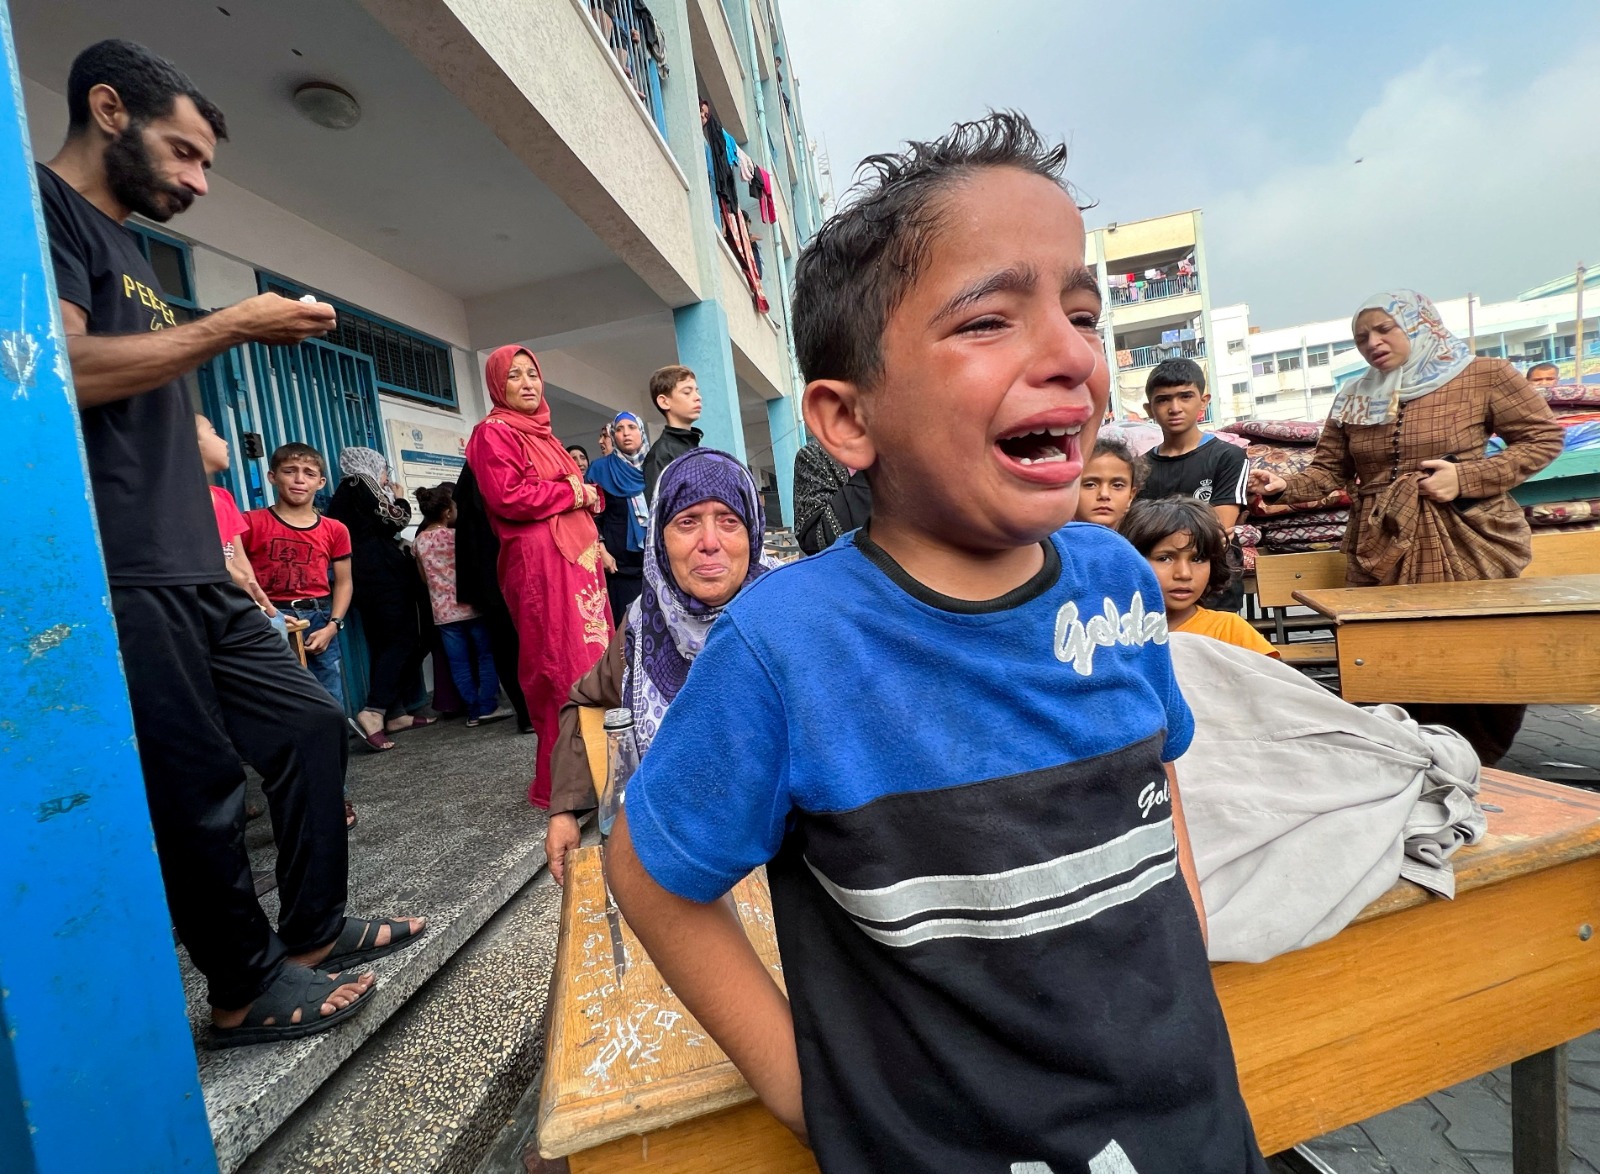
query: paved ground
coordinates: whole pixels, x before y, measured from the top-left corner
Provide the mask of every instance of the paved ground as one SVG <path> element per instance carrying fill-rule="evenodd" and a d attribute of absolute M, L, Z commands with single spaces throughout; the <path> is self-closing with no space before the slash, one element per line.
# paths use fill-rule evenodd
<path fill-rule="evenodd" d="M 1509 1069 L 1502 1069 L 1316 1140 L 1309 1148 L 1338 1174 L 1511 1174 L 1510 1076 Z M 1600 790 L 1600 707 L 1532 707 L 1511 753 L 1499 765 L 1506 770 L 1562 782 L 1589 783 Z M 1600 1031 L 1575 1042 L 1570 1048 L 1570 1135 L 1573 1174 L 1600 1173 Z"/>

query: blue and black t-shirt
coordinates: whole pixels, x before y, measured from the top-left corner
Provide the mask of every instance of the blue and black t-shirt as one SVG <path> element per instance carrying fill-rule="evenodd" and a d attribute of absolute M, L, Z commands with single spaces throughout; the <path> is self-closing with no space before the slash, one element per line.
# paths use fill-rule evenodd
<path fill-rule="evenodd" d="M 628 790 L 630 835 L 645 869 L 668 890 L 697 901 L 716 899 L 753 868 L 767 863 L 779 944 L 795 1023 L 809 1136 L 826 1174 L 960 1171 L 964 1174 L 1231 1174 L 1262 1170 L 1190 897 L 1178 867 L 1170 795 L 1162 765 L 1186 750 L 1193 720 L 1173 678 L 1159 587 L 1147 563 L 1110 529 L 1073 523 L 1049 540 L 1041 573 L 1017 590 L 984 604 L 953 600 L 916 583 L 862 532 L 750 586 L 719 620 Z"/>

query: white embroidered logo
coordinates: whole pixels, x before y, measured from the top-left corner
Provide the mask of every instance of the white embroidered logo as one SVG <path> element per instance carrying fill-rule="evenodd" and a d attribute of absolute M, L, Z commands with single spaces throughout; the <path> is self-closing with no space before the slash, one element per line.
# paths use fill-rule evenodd
<path fill-rule="evenodd" d="M 1209 502 L 1213 495 L 1213 481 L 1209 477 L 1201 481 L 1193 494 L 1193 498 L 1198 501 L 1205 502 Z"/>
<path fill-rule="evenodd" d="M 1112 1141 L 1098 1154 L 1090 1159 L 1089 1174 L 1139 1174 L 1117 1141 Z M 1040 1162 L 1016 1162 L 1011 1165 L 1009 1174 L 1055 1174 L 1048 1164 Z"/>
<path fill-rule="evenodd" d="M 1147 783 L 1140 793 L 1138 800 L 1142 819 L 1147 819 L 1153 809 L 1157 805 L 1170 802 L 1170 789 L 1167 781 L 1163 780 L 1158 791 L 1156 782 Z"/>
<path fill-rule="evenodd" d="M 1080 621 L 1076 603 L 1068 601 L 1058 611 L 1054 637 L 1054 654 L 1059 661 L 1071 664 L 1080 675 L 1091 676 L 1094 648 L 1121 645 L 1166 644 L 1168 632 L 1165 611 L 1146 612 L 1140 592 L 1136 591 L 1131 598 L 1128 611 L 1120 615 L 1113 600 L 1105 597 L 1103 614 L 1091 616 L 1086 623 Z"/>

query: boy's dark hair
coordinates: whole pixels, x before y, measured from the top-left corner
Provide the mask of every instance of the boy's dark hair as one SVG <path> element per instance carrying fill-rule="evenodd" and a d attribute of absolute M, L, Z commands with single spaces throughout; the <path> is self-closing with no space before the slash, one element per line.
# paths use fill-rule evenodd
<path fill-rule="evenodd" d="M 420 487 L 414 493 L 422 518 L 426 522 L 438 521 L 446 514 L 453 503 L 454 483 L 446 482 L 432 488 Z"/>
<path fill-rule="evenodd" d="M 1543 361 L 1535 364 L 1529 367 L 1525 373 L 1525 378 L 1531 378 L 1536 372 L 1547 369 L 1556 372 L 1559 378 L 1560 367 L 1555 362 Z"/>
<path fill-rule="evenodd" d="M 1090 457 L 1090 461 L 1102 455 L 1110 455 L 1126 463 L 1130 469 L 1130 479 L 1133 491 L 1137 493 L 1144 480 L 1144 464 L 1135 454 L 1129 444 L 1120 437 L 1099 436 Z"/>
<path fill-rule="evenodd" d="M 658 369 L 650 376 L 649 389 L 652 404 L 665 415 L 665 409 L 658 403 L 658 397 L 669 396 L 684 380 L 696 378 L 694 371 L 690 367 L 679 365 L 670 365 Z"/>
<path fill-rule="evenodd" d="M 291 442 L 278 447 L 271 455 L 268 468 L 274 472 L 284 463 L 292 459 L 305 459 L 314 461 L 326 478 L 327 468 L 325 460 L 317 450 L 308 445 L 298 442 Z"/>
<path fill-rule="evenodd" d="M 1145 395 L 1147 402 L 1158 390 L 1193 384 L 1200 394 L 1206 393 L 1206 380 L 1203 368 L 1192 359 L 1165 359 L 1155 367 L 1147 378 Z"/>
<path fill-rule="evenodd" d="M 69 137 L 85 132 L 90 122 L 89 93 L 95 85 L 105 84 L 115 90 L 136 126 L 171 115 L 177 96 L 189 97 L 220 141 L 228 138 L 223 112 L 201 94 L 189 78 L 168 61 L 135 42 L 111 38 L 88 47 L 77 56 L 70 69 L 67 87 Z"/>
<path fill-rule="evenodd" d="M 1189 497 L 1174 496 L 1160 499 L 1135 501 L 1119 527 L 1120 534 L 1146 558 L 1157 544 L 1175 533 L 1188 533 L 1195 552 L 1210 562 L 1210 577 L 1207 589 L 1199 600 L 1200 606 L 1207 606 L 1223 596 L 1233 581 L 1235 573 L 1228 536 L 1210 506 Z"/>
<path fill-rule="evenodd" d="M 870 387 L 882 373 L 881 339 L 889 318 L 925 267 L 935 238 L 944 227 L 945 193 L 978 169 L 1010 167 L 1037 175 L 1070 192 L 1062 176 L 1068 152 L 1065 145 L 1048 146 L 1026 117 L 1015 111 L 992 111 L 982 119 L 956 124 L 947 134 L 932 142 L 908 142 L 903 153 L 871 155 L 860 164 L 853 199 L 823 225 L 796 262 L 792 308 L 793 335 L 804 380 L 839 379 Z"/>

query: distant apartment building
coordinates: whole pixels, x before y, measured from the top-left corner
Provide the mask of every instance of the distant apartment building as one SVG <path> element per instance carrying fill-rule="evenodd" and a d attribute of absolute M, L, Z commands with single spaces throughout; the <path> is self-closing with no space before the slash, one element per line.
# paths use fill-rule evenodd
<path fill-rule="evenodd" d="M 679 362 L 695 368 L 703 395 L 705 442 L 749 460 L 776 508 L 800 441 L 799 382 L 786 319 L 791 265 L 821 219 L 812 153 L 782 19 L 773 0 L 288 0 L 220 5 L 189 0 L 12 0 L 10 6 L 34 155 L 51 158 L 65 136 L 67 68 L 80 49 L 109 36 L 136 40 L 175 62 L 227 115 L 231 138 L 219 147 L 210 193 L 166 225 L 131 223 L 162 280 L 164 296 L 184 320 L 266 290 L 332 301 L 342 319 L 335 335 L 290 348 L 242 347 L 204 366 L 191 383 L 196 407 L 211 416 L 236 453 L 230 486 L 245 508 L 267 503 L 264 455 L 288 439 L 311 442 L 332 458 L 347 444 L 385 451 L 405 490 L 454 478 L 466 437 L 487 410 L 482 359 L 499 344 L 522 343 L 540 356 L 557 435 L 593 448 L 597 429 L 624 408 L 660 425 L 645 388 L 652 369 Z M 729 209 L 714 194 L 700 101 L 719 118 L 738 183 Z M 749 251 L 727 231 L 727 214 L 749 224 Z"/>
<path fill-rule="evenodd" d="M 1366 365 L 1355 350 L 1348 317 L 1248 333 L 1250 375 L 1248 389 L 1241 378 L 1232 382 L 1230 412 L 1234 418 L 1316 420 L 1327 416 L 1338 382 L 1359 373 Z M 1479 356 L 1509 359 L 1522 371 L 1539 362 L 1556 362 L 1564 382 L 1573 379 L 1576 348 L 1576 303 L 1574 275 L 1568 275 L 1508 301 L 1487 303 L 1462 297 L 1436 302 L 1444 325 L 1457 336 L 1471 342 Z M 1585 381 L 1600 382 L 1600 281 L 1599 277 L 1585 282 Z"/>
<path fill-rule="evenodd" d="M 1111 370 L 1116 373 L 1110 410 L 1116 418 L 1144 418 L 1144 387 L 1151 368 L 1166 358 L 1190 358 L 1202 363 L 1212 384 L 1216 382 L 1214 349 L 1207 349 L 1212 330 L 1201 211 L 1192 210 L 1134 222 L 1113 223 L 1088 233 L 1087 261 L 1096 268 L 1105 310 L 1102 320 L 1102 337 Z"/>

